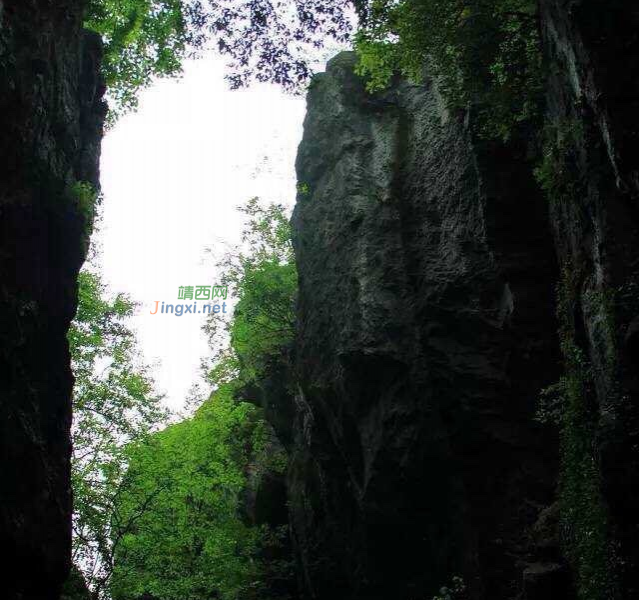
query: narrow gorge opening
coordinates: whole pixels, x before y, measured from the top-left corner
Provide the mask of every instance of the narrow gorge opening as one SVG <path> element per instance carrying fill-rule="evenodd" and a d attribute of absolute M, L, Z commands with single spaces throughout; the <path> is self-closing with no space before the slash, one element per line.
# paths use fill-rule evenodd
<path fill-rule="evenodd" d="M 628 600 L 639 597 L 639 520 L 633 506 L 639 487 L 636 270 L 639 241 L 636 110 L 639 100 L 639 14 L 629 3 L 550 0 L 354 0 L 346 4 L 329 0 L 0 0 L 0 547 L 6 550 L 0 596 L 16 600 Z"/>

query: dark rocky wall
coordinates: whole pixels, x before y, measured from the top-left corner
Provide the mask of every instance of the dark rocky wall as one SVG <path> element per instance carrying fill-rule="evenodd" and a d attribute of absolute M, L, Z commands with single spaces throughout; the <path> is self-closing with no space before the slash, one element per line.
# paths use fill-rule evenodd
<path fill-rule="evenodd" d="M 566 329 L 563 342 L 578 348 L 587 364 L 588 381 L 583 398 L 582 420 L 584 437 L 601 480 L 596 481 L 600 491 L 608 547 L 600 562 L 608 561 L 607 576 L 611 578 L 608 597 L 639 598 L 639 513 L 635 505 L 639 494 L 639 264 L 639 28 L 639 6 L 633 2 L 614 0 L 609 2 L 542 0 L 542 27 L 549 74 L 548 94 L 548 149 L 558 161 L 561 171 L 558 181 L 551 182 L 550 207 L 561 269 Z M 567 479 L 574 466 L 567 464 Z"/>
<path fill-rule="evenodd" d="M 554 287 L 557 276 L 545 201 L 534 182 L 524 145 L 506 147 L 476 141 L 468 128 L 470 115 L 448 115 L 432 85 L 397 83 L 384 95 L 370 96 L 353 72 L 354 55 L 338 55 L 312 84 L 297 165 L 300 192 L 293 219 L 295 247 L 300 275 L 297 419 L 289 482 L 292 529 L 306 598 L 401 599 L 430 598 L 456 574 L 464 576 L 472 598 L 514 598 L 521 594 L 525 570 L 529 579 L 556 578 L 556 598 L 569 598 L 562 586 L 562 565 L 555 548 L 539 555 L 529 532 L 553 499 L 557 464 L 557 441 L 533 421 L 539 390 L 558 378 L 558 351 L 555 336 Z"/>
<path fill-rule="evenodd" d="M 66 333 L 76 308 L 76 275 L 84 259 L 92 217 L 90 208 L 82 204 L 73 186 L 78 180 L 98 186 L 98 161 L 104 109 L 101 97 L 104 90 L 98 75 L 101 52 L 101 40 L 81 31 L 81 0 L 0 0 L 0 475 L 0 547 L 2 551 L 0 586 L 2 598 L 23 600 L 56 598 L 70 567 L 70 541 L 71 495 L 69 478 L 71 401 L 72 379 Z"/>
<path fill-rule="evenodd" d="M 478 140 L 472 133 L 473 114 L 448 114 L 431 82 L 419 86 L 397 81 L 388 92 L 371 97 L 352 73 L 353 55 L 341 54 L 313 84 L 297 167 L 301 191 L 294 217 L 295 245 L 300 276 L 299 331 L 295 352 L 297 391 L 293 402 L 288 394 L 289 374 L 273 373 L 259 399 L 291 457 L 287 485 L 291 523 L 302 596 L 322 600 L 429 599 L 456 574 L 464 577 L 470 599 L 574 598 L 567 562 L 580 597 L 589 600 L 639 598 L 639 274 L 639 8 L 628 0 L 539 0 L 547 74 L 545 198 L 534 181 L 530 147 L 522 141 L 503 145 Z M 104 112 L 99 39 L 81 31 L 82 0 L 0 0 L 0 533 L 2 598 L 56 600 L 69 568 L 71 496 L 69 485 L 71 371 L 65 334 L 75 309 L 75 279 L 85 255 L 92 214 L 73 188 L 78 181 L 98 186 L 98 155 Z M 560 399 L 560 436 L 533 420 L 540 391 L 563 373 L 568 389 Z M 272 477 L 252 500 L 255 521 L 282 522 L 282 481 Z"/>
<path fill-rule="evenodd" d="M 240 513 L 247 524 L 259 527 L 268 534 L 262 536 L 255 556 L 260 563 L 260 591 L 247 594 L 246 598 L 268 598 L 274 600 L 291 600 L 297 597 L 297 586 L 293 571 L 292 549 L 288 532 L 288 517 L 286 472 L 287 454 L 273 428 L 267 426 L 263 434 L 265 447 L 250 459 L 246 467 L 247 484 L 244 490 L 240 507 Z"/>
<path fill-rule="evenodd" d="M 310 598 L 427 598 L 455 574 L 464 575 L 471 598 L 566 598 L 603 599 L 639 597 L 639 522 L 635 505 L 639 490 L 639 284 L 639 9 L 629 2 L 542 0 L 540 17 L 548 78 L 544 157 L 536 174 L 544 193 L 534 181 L 536 133 L 507 145 L 480 141 L 473 134 L 473 114 L 448 115 L 433 85 L 416 86 L 398 82 L 385 94 L 370 96 L 352 73 L 353 56 L 342 54 L 314 82 L 297 165 L 300 191 L 293 221 L 300 280 L 297 409 L 289 484 L 292 527 L 304 594 Z M 533 419 L 541 390 L 555 381 L 554 432 L 539 428 Z"/>

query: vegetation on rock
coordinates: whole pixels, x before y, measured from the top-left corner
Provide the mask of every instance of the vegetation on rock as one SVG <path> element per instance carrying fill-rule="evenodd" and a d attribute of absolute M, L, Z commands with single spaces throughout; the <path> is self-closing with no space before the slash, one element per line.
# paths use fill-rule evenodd
<path fill-rule="evenodd" d="M 362 24 L 356 36 L 356 47 L 360 57 L 359 72 L 369 78 L 368 85 L 371 90 L 385 88 L 394 73 L 399 72 L 415 81 L 421 81 L 425 69 L 438 86 L 450 109 L 464 109 L 471 106 L 478 112 L 478 129 L 484 136 L 507 139 L 518 125 L 539 119 L 542 102 L 541 52 L 537 18 L 537 4 L 528 0 L 491 0 L 479 4 L 473 0 L 454 2 L 439 0 L 372 0 L 361 6 Z"/>
<path fill-rule="evenodd" d="M 565 268 L 558 289 L 558 313 L 561 348 L 565 362 L 565 373 L 558 383 L 542 392 L 539 420 L 556 424 L 560 433 L 561 468 L 559 486 L 562 531 L 561 536 L 565 551 L 574 568 L 579 599 L 586 600 L 616 597 L 614 573 L 614 549 L 611 542 L 609 517 L 601 491 L 602 483 L 595 450 L 597 411 L 594 399 L 592 366 L 577 341 L 576 322 L 578 295 L 578 271 L 572 268 Z"/>
<path fill-rule="evenodd" d="M 213 354 L 212 367 L 208 371 L 208 378 L 214 385 L 231 378 L 243 384 L 254 382 L 265 375 L 266 368 L 273 365 L 273 361 L 286 361 L 294 335 L 295 307 L 297 288 L 297 273 L 291 239 L 290 225 L 284 207 L 277 204 L 262 206 L 257 198 L 252 198 L 241 210 L 248 218 L 248 224 L 243 233 L 241 246 L 225 254 L 218 266 L 221 273 L 221 282 L 235 292 L 237 302 L 232 320 L 221 321 L 215 316 L 210 316 L 206 328 Z"/>
<path fill-rule="evenodd" d="M 222 259 L 222 283 L 234 289 L 238 300 L 231 321 L 209 320 L 207 328 L 215 354 L 206 371 L 216 391 L 190 418 L 150 437 L 145 434 L 163 419 L 147 373 L 131 366 L 129 335 L 120 321 L 131 309 L 123 299 L 112 304 L 100 298 L 100 281 L 91 274 L 82 275 L 80 314 L 70 337 L 77 371 L 74 479 L 77 500 L 76 529 L 76 561 L 95 564 L 87 579 L 100 590 L 106 590 L 109 575 L 115 574 L 109 588 L 116 599 L 127 600 L 145 596 L 164 599 L 235 598 L 256 593 L 263 581 L 263 566 L 256 558 L 262 540 L 273 533 L 244 523 L 238 512 L 249 459 L 259 450 L 260 412 L 238 398 L 248 387 L 264 378 L 275 363 L 287 365 L 294 334 L 297 277 L 286 216 L 281 206 L 262 207 L 254 199 L 243 209 L 251 219 L 241 247 Z M 538 5 L 530 0 L 501 0 L 446 2 L 439 0 L 360 0 L 353 2 L 361 21 L 354 39 L 359 58 L 358 70 L 371 92 L 384 89 L 398 72 L 418 83 L 428 72 L 451 111 L 470 110 L 474 129 L 483 137 L 508 141 L 518 129 L 540 124 L 543 101 L 543 74 Z M 310 76 L 308 51 L 331 39 L 347 41 L 351 26 L 347 6 L 325 0 L 296 0 L 291 8 L 271 1 L 91 0 L 85 24 L 102 35 L 106 45 L 104 71 L 116 116 L 136 105 L 138 92 L 158 77 L 179 75 L 184 59 L 197 53 L 211 41 L 230 62 L 229 81 L 234 88 L 253 80 L 273 82 L 297 90 Z M 562 282 L 559 304 L 561 346 L 567 371 L 562 379 L 544 393 L 542 417 L 559 425 L 561 445 L 560 492 L 563 542 L 575 572 L 579 596 L 586 600 L 615 596 L 614 553 L 596 449 L 596 414 L 590 358 L 577 337 L 575 312 L 582 299 L 575 287 L 573 268 L 567 268 Z M 567 121 L 546 129 L 536 177 L 554 206 L 578 200 L 576 153 L 584 135 L 581 122 Z M 94 200 L 89 189 L 80 185 L 72 190 L 81 212 L 89 218 Z M 452 588 L 442 588 L 441 598 L 451 598 L 466 591 L 457 579 Z M 610 298 L 604 290 L 589 299 L 601 305 L 604 318 Z M 107 376 L 96 376 L 96 366 L 108 360 Z M 616 358 L 611 355 L 605 368 L 613 372 Z M 308 196 L 308 184 L 300 183 L 299 193 Z"/>

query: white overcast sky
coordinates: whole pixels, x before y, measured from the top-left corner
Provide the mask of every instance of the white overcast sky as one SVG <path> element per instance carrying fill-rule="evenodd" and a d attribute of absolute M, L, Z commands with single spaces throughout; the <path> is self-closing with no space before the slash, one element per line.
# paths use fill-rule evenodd
<path fill-rule="evenodd" d="M 305 98 L 288 95 L 272 85 L 256 85 L 242 91 L 230 91 L 224 79 L 224 61 L 214 56 L 186 63 L 184 75 L 179 81 L 160 81 L 142 94 L 139 111 L 121 119 L 104 139 L 102 156 L 103 218 L 97 238 L 101 251 L 102 273 L 112 292 L 125 292 L 142 305 L 134 321 L 146 362 L 155 363 L 154 376 L 170 407 L 180 409 L 192 385 L 199 379 L 199 360 L 210 352 L 201 329 L 204 315 L 149 315 L 156 301 L 177 302 L 178 286 L 216 284 L 216 276 L 205 249 L 219 253 L 238 240 L 242 221 L 236 207 L 252 196 L 292 205 L 295 194 L 294 160 L 301 134 L 305 107 Z"/>

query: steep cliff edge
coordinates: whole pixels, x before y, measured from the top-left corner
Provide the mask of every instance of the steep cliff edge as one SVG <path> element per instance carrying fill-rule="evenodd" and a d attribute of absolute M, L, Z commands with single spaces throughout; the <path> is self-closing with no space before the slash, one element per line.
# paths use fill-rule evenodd
<path fill-rule="evenodd" d="M 617 0 L 604 4 L 590 0 L 574 2 L 543 0 L 541 18 L 546 56 L 550 74 L 547 87 L 547 141 L 541 175 L 547 190 L 561 273 L 560 287 L 560 336 L 566 363 L 567 391 L 564 395 L 561 486 L 568 554 L 572 557 L 583 598 L 639 598 L 639 514 L 635 508 L 639 487 L 639 175 L 639 11 L 636 4 Z"/>
<path fill-rule="evenodd" d="M 98 188 L 98 161 L 104 109 L 101 97 L 104 90 L 98 74 L 102 46 L 98 37 L 81 31 L 82 1 L 37 2 L 32 0 L 0 1 L 0 412 L 0 546 L 5 551 L 2 563 L 2 594 L 6 599 L 56 599 L 70 566 L 71 496 L 69 474 L 72 375 L 70 369 L 66 334 L 76 306 L 76 277 L 85 255 L 92 218 L 92 187 Z"/>
<path fill-rule="evenodd" d="M 636 156 L 639 146 L 639 11 L 625 2 L 542 0 L 539 8 L 547 73 L 544 157 L 535 157 L 536 131 L 506 145 L 482 141 L 473 134 L 473 113 L 449 115 L 431 81 L 419 86 L 396 81 L 386 93 L 370 96 L 353 74 L 354 56 L 341 54 L 313 84 L 297 167 L 300 190 L 293 220 L 300 281 L 296 408 L 289 487 L 292 527 L 304 593 L 311 598 L 429 598 L 455 574 L 463 575 L 470 598 L 635 598 L 639 593 L 639 523 L 634 502 L 639 491 L 639 180 Z M 548 430 L 536 424 L 536 409 L 552 424 Z"/>
<path fill-rule="evenodd" d="M 546 557 L 537 555 L 529 532 L 553 499 L 557 464 L 557 443 L 533 421 L 539 391 L 558 377 L 558 351 L 555 339 L 554 288 L 557 275 L 545 200 L 535 184 L 524 145 L 507 147 L 475 140 L 468 126 L 470 115 L 448 115 L 432 83 L 420 86 L 399 82 L 382 95 L 370 96 L 353 72 L 354 55 L 342 53 L 312 85 L 297 167 L 300 190 L 293 220 L 300 286 L 297 360 L 299 371 L 298 411 L 289 486 L 292 524 L 305 593 L 312 598 L 429 598 L 454 575 L 463 575 L 472 598 L 514 598 L 521 591 L 524 571 L 542 560 L 563 599 L 562 565 L 552 549 Z"/>

